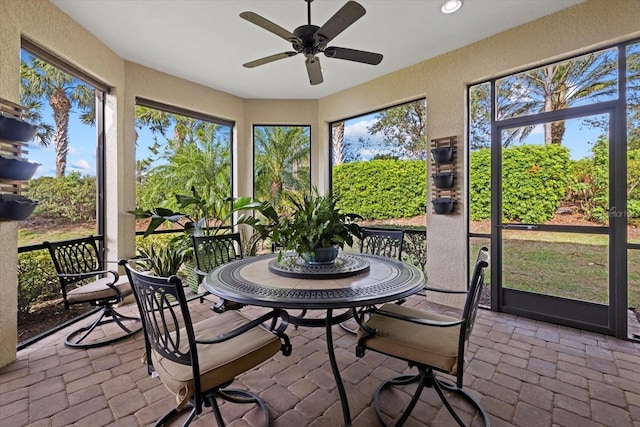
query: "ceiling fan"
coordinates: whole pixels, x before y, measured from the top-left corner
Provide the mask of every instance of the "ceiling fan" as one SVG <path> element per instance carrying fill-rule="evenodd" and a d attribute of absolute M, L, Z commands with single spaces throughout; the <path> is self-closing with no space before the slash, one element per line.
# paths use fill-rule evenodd
<path fill-rule="evenodd" d="M 243 64 L 247 68 L 252 68 L 278 60 L 294 56 L 301 52 L 306 58 L 305 62 L 309 79 L 311 85 L 316 85 L 323 82 L 322 70 L 318 54 L 323 52 L 326 57 L 376 65 L 382 61 L 384 55 L 376 53 L 340 47 L 331 47 L 327 46 L 335 37 L 364 15 L 366 11 L 363 6 L 354 1 L 349 1 L 340 9 L 321 27 L 311 24 L 311 0 L 305 0 L 308 5 L 308 24 L 297 27 L 292 33 L 263 17 L 252 12 L 241 12 L 240 17 L 267 30 L 291 43 L 294 50 L 272 55 Z"/>

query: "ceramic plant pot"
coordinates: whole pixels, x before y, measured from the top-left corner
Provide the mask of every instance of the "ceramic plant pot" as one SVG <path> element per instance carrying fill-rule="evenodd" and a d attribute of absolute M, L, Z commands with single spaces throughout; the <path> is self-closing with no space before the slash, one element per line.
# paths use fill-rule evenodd
<path fill-rule="evenodd" d="M 37 127 L 19 119 L 0 115 L 0 139 L 3 139 L 11 141 L 28 142 L 34 137 L 37 131 Z"/>
<path fill-rule="evenodd" d="M 0 194 L 0 220 L 13 220 L 20 221 L 26 219 L 34 210 L 39 203 L 39 202 L 31 200 L 21 195 L 9 194 Z"/>
<path fill-rule="evenodd" d="M 336 245 L 330 247 L 324 248 L 319 248 L 312 252 L 304 253 L 303 258 L 308 264 L 313 265 L 319 265 L 330 264 L 334 263 L 338 255 L 339 249 L 340 248 Z"/>
<path fill-rule="evenodd" d="M 40 163 L 34 162 L 27 160 L 17 159 L 0 156 L 0 179 L 25 181 L 31 179 L 40 165 Z"/>
<path fill-rule="evenodd" d="M 432 200 L 434 210 L 436 214 L 448 214 L 452 212 L 455 203 L 455 199 L 448 197 L 439 197 Z"/>
<path fill-rule="evenodd" d="M 450 163 L 453 158 L 453 147 L 439 147 L 431 150 L 433 161 L 437 164 L 443 164 Z"/>
<path fill-rule="evenodd" d="M 455 173 L 453 172 L 439 172 L 431 175 L 436 188 L 448 188 L 452 187 L 454 179 Z"/>

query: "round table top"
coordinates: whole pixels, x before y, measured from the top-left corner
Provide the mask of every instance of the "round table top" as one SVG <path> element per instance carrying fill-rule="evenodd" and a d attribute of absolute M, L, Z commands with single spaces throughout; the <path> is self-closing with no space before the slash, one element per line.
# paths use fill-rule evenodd
<path fill-rule="evenodd" d="M 218 267 L 207 274 L 203 282 L 206 290 L 223 298 L 250 305 L 285 308 L 325 309 L 332 308 L 345 308 L 376 304 L 396 300 L 414 294 L 424 287 L 424 274 L 417 268 L 409 264 L 389 258 L 374 255 L 349 253 L 349 256 L 361 257 L 369 263 L 369 269 L 358 275 L 334 279 L 321 279 L 290 277 L 279 275 L 269 269 L 269 263 L 277 254 L 263 255 L 236 260 Z"/>

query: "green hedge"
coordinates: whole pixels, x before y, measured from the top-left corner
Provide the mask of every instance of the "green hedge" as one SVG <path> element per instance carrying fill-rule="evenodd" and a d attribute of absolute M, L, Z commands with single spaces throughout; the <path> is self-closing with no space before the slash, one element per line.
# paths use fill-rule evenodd
<path fill-rule="evenodd" d="M 505 220 L 537 224 L 552 218 L 566 195 L 572 169 L 568 148 L 556 144 L 544 145 L 524 145 L 516 147 L 503 148 L 503 178 L 502 187 L 503 215 Z M 470 184 L 471 214 L 472 220 L 488 219 L 490 215 L 490 149 L 482 149 L 472 153 L 470 158 L 471 180 Z"/>
<path fill-rule="evenodd" d="M 427 193 L 426 178 L 426 162 L 419 160 L 415 161 L 405 160 L 378 159 L 364 162 L 354 162 L 338 165 L 333 168 L 333 192 L 339 197 L 341 208 L 346 212 L 358 213 L 366 219 L 408 218 L 425 213 Z"/>

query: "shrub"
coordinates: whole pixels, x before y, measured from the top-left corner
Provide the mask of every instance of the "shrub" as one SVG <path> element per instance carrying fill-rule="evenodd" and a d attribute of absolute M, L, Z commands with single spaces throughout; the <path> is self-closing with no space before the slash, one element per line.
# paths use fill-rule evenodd
<path fill-rule="evenodd" d="M 503 148 L 503 170 L 502 191 L 503 215 L 506 220 L 537 224 L 551 219 L 565 196 L 568 187 L 570 164 L 568 148 L 555 144 L 545 146 L 531 145 Z M 474 220 L 488 219 L 491 213 L 490 180 L 491 174 L 489 149 L 481 149 L 471 154 L 470 163 L 471 174 L 470 195 L 472 209 L 470 217 Z"/>
<path fill-rule="evenodd" d="M 338 165 L 333 168 L 333 192 L 340 200 L 340 206 L 343 211 L 356 213 L 367 219 L 407 218 L 425 213 L 427 193 L 426 178 L 426 162 L 419 160 L 415 161 L 405 160 L 381 159 L 362 162 L 354 162 Z"/>
<path fill-rule="evenodd" d="M 40 201 L 40 205 L 35 210 L 33 216 L 52 218 L 64 218 L 76 222 L 91 221 L 96 219 L 96 178 L 92 176 L 82 176 L 76 172 L 62 177 L 41 177 L 30 181 L 28 193 L 29 198 Z"/>
<path fill-rule="evenodd" d="M 47 251 L 32 251 L 31 253 L 19 254 L 18 265 L 18 319 L 21 320 L 28 314 L 32 305 L 52 298 L 60 293 L 60 287 L 55 268 Z"/>

